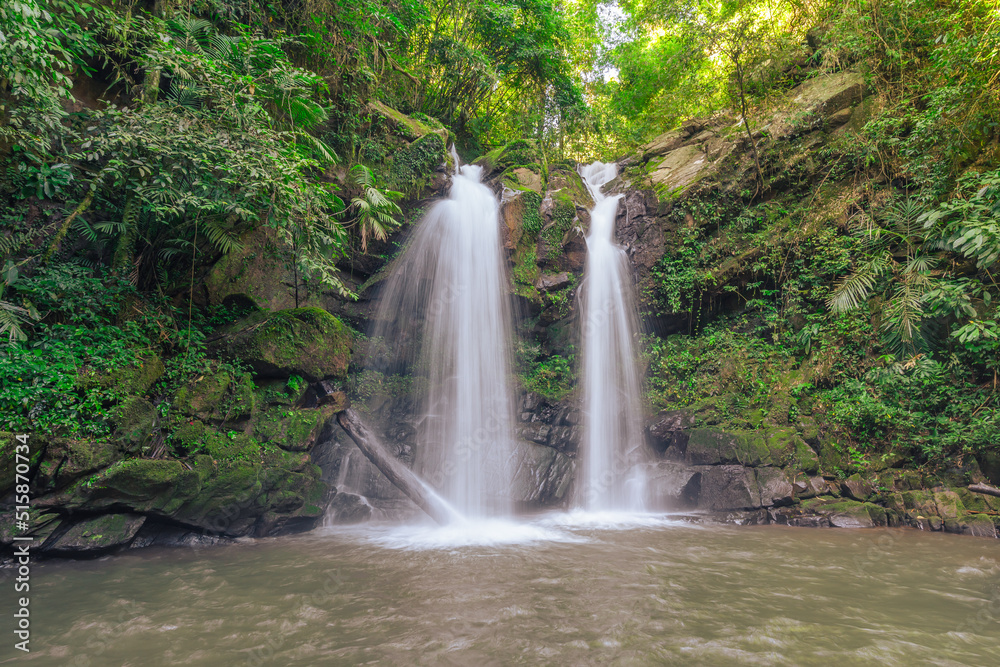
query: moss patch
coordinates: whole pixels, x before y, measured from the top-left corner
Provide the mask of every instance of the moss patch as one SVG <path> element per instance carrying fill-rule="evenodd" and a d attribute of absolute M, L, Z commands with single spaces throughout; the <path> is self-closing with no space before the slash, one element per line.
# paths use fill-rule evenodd
<path fill-rule="evenodd" d="M 256 374 L 266 377 L 287 377 L 298 375 L 312 382 L 325 377 L 346 378 L 353 342 L 351 330 L 334 316 L 319 308 L 300 308 L 253 316 L 240 323 L 237 332 L 229 337 L 225 344 L 228 355 L 250 364 Z"/>
<path fill-rule="evenodd" d="M 256 416 L 253 426 L 253 434 L 262 443 L 272 442 L 282 448 L 292 451 L 305 451 L 312 447 L 319 435 L 324 425 L 333 413 L 332 409 L 317 408 L 292 410 L 280 407 L 274 407 Z"/>
<path fill-rule="evenodd" d="M 439 134 L 431 133 L 424 135 L 398 151 L 391 158 L 391 162 L 388 169 L 388 183 L 395 189 L 412 194 L 417 194 L 429 180 L 430 176 L 445 159 L 446 155 L 446 148 L 444 140 Z"/>

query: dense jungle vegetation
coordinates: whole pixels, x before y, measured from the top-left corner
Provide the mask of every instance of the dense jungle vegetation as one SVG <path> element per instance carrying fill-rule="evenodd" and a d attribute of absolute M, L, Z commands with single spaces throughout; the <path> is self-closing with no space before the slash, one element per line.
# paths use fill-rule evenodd
<path fill-rule="evenodd" d="M 655 270 L 657 288 L 645 296 L 647 315 L 689 313 L 686 333 L 648 339 L 649 401 L 657 409 L 727 398 L 720 410 L 752 424 L 812 413 L 838 433 L 845 456 L 844 470 L 889 462 L 922 465 L 996 449 L 998 431 L 1000 200 L 1000 7 L 995 0 L 692 0 L 467 0 L 9 0 L 0 7 L 0 428 L 100 438 L 113 431 L 132 386 L 119 377 L 150 353 L 163 359 L 166 370 L 149 393 L 164 416 L 172 409 L 166 397 L 217 362 L 207 355 L 206 338 L 241 312 L 196 304 L 193 295 L 199 268 L 240 247 L 246 231 L 264 226 L 289 249 L 296 281 L 353 296 L 338 272 L 338 261 L 362 255 L 402 223 L 401 201 L 416 194 L 413 179 L 394 170 L 390 129 L 375 109 L 387 107 L 446 134 L 467 160 L 517 141 L 531 141 L 547 162 L 619 158 L 691 118 L 727 111 L 749 137 L 759 181 L 736 200 L 708 196 L 678 203 L 667 215 L 708 221 L 681 231 Z M 813 149 L 829 171 L 791 186 L 757 154 L 763 123 L 776 99 L 806 77 L 848 69 L 863 73 L 870 92 L 868 120 L 857 133 Z M 573 364 L 559 356 L 532 362 L 524 381 L 544 394 L 563 395 Z M 850 215 L 843 223 L 802 235 L 834 184 L 851 185 Z M 756 249 L 741 271 L 721 278 L 712 273 L 720 258 Z M 232 374 L 247 375 L 237 361 L 224 362 Z"/>

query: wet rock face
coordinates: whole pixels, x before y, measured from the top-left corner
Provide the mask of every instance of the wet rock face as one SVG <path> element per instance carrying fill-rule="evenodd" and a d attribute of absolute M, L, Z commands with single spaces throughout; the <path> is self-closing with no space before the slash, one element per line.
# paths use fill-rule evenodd
<path fill-rule="evenodd" d="M 145 516 L 134 514 L 109 514 L 81 521 L 45 544 L 44 551 L 50 555 L 69 556 L 95 556 L 130 544 L 146 520 Z"/>
<path fill-rule="evenodd" d="M 354 524 L 366 522 L 372 517 L 373 508 L 366 498 L 358 494 L 344 492 L 336 494 L 328 509 L 331 521 L 338 524 Z"/>
<path fill-rule="evenodd" d="M 739 431 L 720 426 L 704 426 L 704 422 L 716 423 L 709 402 L 682 409 L 664 411 L 648 419 L 646 431 L 656 458 L 646 469 L 647 501 L 651 509 L 674 511 L 693 510 L 707 512 L 722 520 L 740 523 L 768 523 L 812 527 L 861 528 L 903 526 L 975 536 L 996 537 L 1000 534 L 1000 498 L 961 487 L 946 488 L 939 477 L 924 477 L 913 471 L 895 470 L 851 476 L 844 479 L 820 475 L 820 460 L 812 446 L 823 443 L 812 422 L 804 422 L 796 427 L 763 426 L 755 431 Z M 983 476 L 973 462 L 951 475 L 958 479 L 979 481 Z"/>
<path fill-rule="evenodd" d="M 560 452 L 575 456 L 582 436 L 579 408 L 572 405 L 558 402 L 550 402 L 538 394 L 530 393 L 523 396 L 519 405 L 518 422 L 515 433 L 519 439 L 541 445 L 548 446 Z"/>

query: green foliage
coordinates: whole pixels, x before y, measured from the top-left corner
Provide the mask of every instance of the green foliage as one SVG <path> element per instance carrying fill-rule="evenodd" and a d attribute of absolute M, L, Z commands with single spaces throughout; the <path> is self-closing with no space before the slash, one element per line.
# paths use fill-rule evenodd
<path fill-rule="evenodd" d="M 390 190 L 379 190 L 376 186 L 376 178 L 372 170 L 363 165 L 355 165 L 349 172 L 351 182 L 362 189 L 360 196 L 354 197 L 348 210 L 354 212 L 354 222 L 359 226 L 362 252 L 366 252 L 368 238 L 373 237 L 381 241 L 386 241 L 390 231 L 398 227 L 400 223 L 393 217 L 402 213 L 401 208 L 393 201 L 402 197 L 402 193 Z"/>
<path fill-rule="evenodd" d="M 0 105 L 0 112 L 8 123 L 0 126 L 0 137 L 31 148 L 44 155 L 45 149 L 41 134 L 56 127 L 65 114 L 61 105 L 62 101 L 70 97 L 71 80 L 65 73 L 71 56 L 54 35 L 52 15 L 37 0 L 15 0 L 0 7 L 0 93 L 9 93 L 15 104 L 6 99 Z"/>
<path fill-rule="evenodd" d="M 15 343 L 0 350 L 0 374 L 9 379 L 0 390 L 0 424 L 6 430 L 38 429 L 43 432 L 88 435 L 105 435 L 110 431 L 112 412 L 106 405 L 116 403 L 128 397 L 129 388 L 115 382 L 115 373 L 135 367 L 138 353 L 149 348 L 149 341 L 136 323 L 127 323 L 120 327 L 106 324 L 95 326 L 61 325 L 41 326 L 33 341 Z"/>
<path fill-rule="evenodd" d="M 895 352 L 926 349 L 928 344 L 922 328 L 926 299 L 935 284 L 935 276 L 931 273 L 937 262 L 936 258 L 923 252 L 924 233 L 920 223 L 921 207 L 915 200 L 909 198 L 888 205 L 881 213 L 884 225 L 862 218 L 860 230 L 867 240 L 866 256 L 853 272 L 838 283 L 828 300 L 828 304 L 833 312 L 842 312 L 857 308 L 877 290 L 884 295 L 883 320 L 882 328 L 887 346 Z"/>
<path fill-rule="evenodd" d="M 521 375 L 521 383 L 525 390 L 537 393 L 551 400 L 563 400 L 574 390 L 576 381 L 573 358 L 566 358 L 558 355 L 554 355 L 546 359 L 534 362 L 526 373 Z"/>
<path fill-rule="evenodd" d="M 31 304 L 48 323 L 58 323 L 76 325 L 97 325 L 113 322 L 126 305 L 128 300 L 137 296 L 134 288 L 121 278 L 103 275 L 80 265 L 70 264 L 60 264 L 46 267 L 29 278 L 23 278 L 15 284 L 16 293 L 26 302 Z"/>

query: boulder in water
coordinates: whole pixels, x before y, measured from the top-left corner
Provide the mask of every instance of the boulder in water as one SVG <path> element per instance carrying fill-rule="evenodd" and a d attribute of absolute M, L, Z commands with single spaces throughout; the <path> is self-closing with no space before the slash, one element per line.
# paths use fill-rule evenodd
<path fill-rule="evenodd" d="M 365 497 L 354 493 L 341 492 L 335 495 L 328 509 L 333 522 L 339 524 L 354 524 L 366 522 L 370 519 L 374 509 Z"/>

